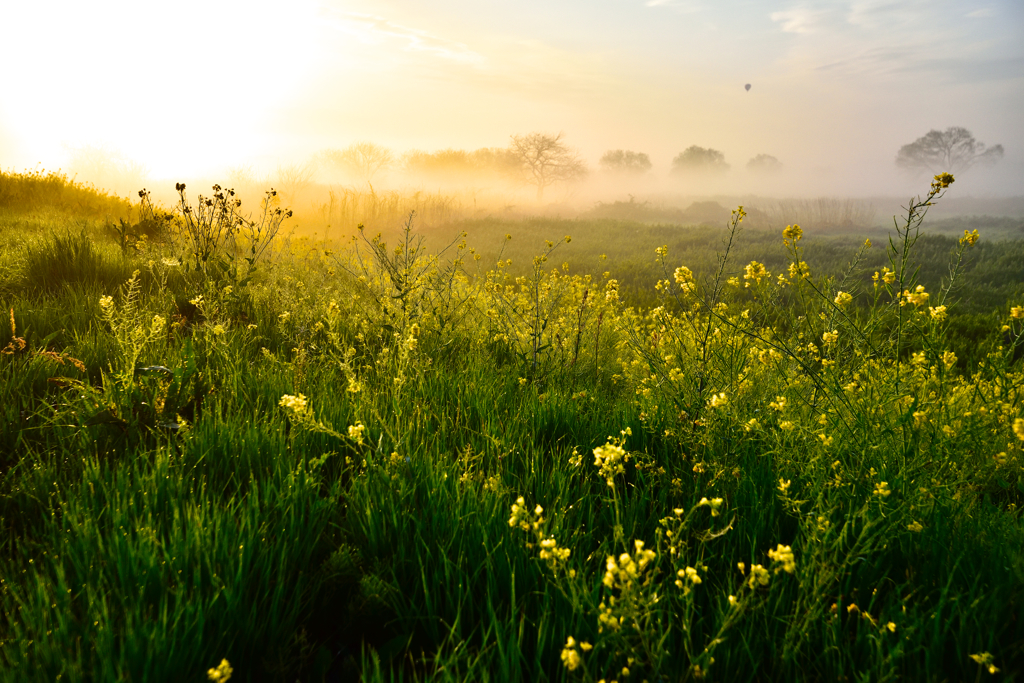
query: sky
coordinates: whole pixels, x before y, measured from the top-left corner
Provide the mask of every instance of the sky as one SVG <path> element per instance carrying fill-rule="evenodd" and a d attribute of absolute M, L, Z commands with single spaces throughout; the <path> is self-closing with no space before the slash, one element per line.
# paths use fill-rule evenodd
<path fill-rule="evenodd" d="M 65 165 L 76 147 L 102 147 L 145 166 L 152 178 L 206 175 L 245 165 L 266 169 L 307 159 L 316 151 L 368 140 L 400 151 L 507 146 L 510 134 L 560 131 L 593 167 L 606 149 L 628 149 L 649 153 L 656 174 L 666 175 L 673 157 L 691 144 L 721 150 L 733 168 L 731 177 L 742 185 L 745 161 L 762 152 L 778 157 L 792 181 L 788 193 L 901 194 L 907 182 L 892 162 L 899 147 L 934 129 L 963 125 L 985 144 L 1003 144 L 1006 157 L 991 169 L 976 169 L 963 178 L 964 190 L 977 196 L 1024 195 L 1024 5 L 1018 0 L 858 0 L 854 2 L 699 0 L 293 0 L 285 2 L 190 0 L 167 3 L 57 1 L 16 3 L 4 8 L 0 58 L 7 67 L 0 95 L 0 168 L 7 170 Z"/>

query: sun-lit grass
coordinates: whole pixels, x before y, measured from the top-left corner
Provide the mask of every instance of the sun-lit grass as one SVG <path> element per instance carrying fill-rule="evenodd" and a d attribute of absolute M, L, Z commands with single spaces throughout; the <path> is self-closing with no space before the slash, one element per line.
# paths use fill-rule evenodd
<path fill-rule="evenodd" d="M 825 242 L 792 225 L 774 233 L 742 232 L 742 208 L 722 228 L 685 231 L 611 221 L 458 221 L 418 233 L 415 217 L 382 238 L 365 229 L 344 244 L 270 237 L 267 249 L 229 215 L 214 248 L 177 218 L 150 238 L 139 240 L 133 217 L 113 233 L 101 223 L 40 223 L 31 231 L 0 232 L 0 305 L 0 680 L 571 680 L 972 680 L 1024 669 L 1024 536 L 1019 517 L 1024 498 L 1024 291 L 989 259 L 984 234 L 937 242 L 921 235 L 924 203 L 940 201 L 952 179 L 942 175 L 888 239 Z M 975 337 L 963 338 L 956 305 L 976 260 L 1002 274 Z"/>

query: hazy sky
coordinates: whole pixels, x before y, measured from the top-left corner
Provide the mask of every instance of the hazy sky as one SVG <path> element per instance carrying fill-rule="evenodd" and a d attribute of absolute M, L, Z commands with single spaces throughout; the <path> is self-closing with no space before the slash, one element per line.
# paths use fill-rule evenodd
<path fill-rule="evenodd" d="M 678 152 L 693 144 L 722 150 L 736 173 L 757 153 L 774 154 L 789 171 L 830 187 L 877 193 L 892 189 L 896 149 L 934 128 L 965 126 L 982 142 L 1004 144 L 1007 156 L 995 169 L 973 173 L 964 191 L 1024 195 L 1024 4 L 1019 1 L 865 0 L 850 2 L 786 2 L 666 0 L 311 0 L 226 2 L 185 0 L 174 2 L 5 2 L 0 43 L 5 72 L 0 97 L 0 168 L 59 167 L 75 145 L 106 146 L 146 165 L 155 178 L 201 173 L 249 163 L 266 168 L 306 158 L 317 150 L 367 139 L 400 150 L 505 146 L 511 133 L 561 130 L 593 165 L 607 148 L 647 151 L 662 175 Z"/>

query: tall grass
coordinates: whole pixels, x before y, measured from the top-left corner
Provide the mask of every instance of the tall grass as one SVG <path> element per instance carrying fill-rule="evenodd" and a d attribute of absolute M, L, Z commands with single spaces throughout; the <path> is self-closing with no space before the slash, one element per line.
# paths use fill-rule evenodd
<path fill-rule="evenodd" d="M 568 264 L 582 239 L 557 224 L 525 223 L 490 254 L 434 231 L 418 241 L 414 217 L 395 240 L 368 236 L 349 248 L 277 252 L 257 269 L 183 269 L 196 253 L 163 253 L 164 244 L 122 254 L 115 244 L 94 245 L 88 258 L 21 244 L 9 234 L 5 259 L 24 274 L 0 298 L 15 322 L 0 334 L 0 680 L 201 680 L 225 658 L 237 680 L 673 680 L 974 679 L 1024 670 L 1024 534 L 1020 525 L 1024 300 L 1014 293 L 991 314 L 1001 342 L 967 369 L 954 356 L 949 325 L 956 283 L 983 242 L 970 232 L 948 246 L 949 280 L 926 287 L 916 266 L 923 212 L 952 182 L 944 175 L 906 214 L 890 245 L 865 246 L 838 272 L 817 267 L 817 246 L 795 225 L 773 238 L 784 255 L 778 262 L 745 257 L 740 209 L 712 241 L 725 245 L 705 269 L 663 245 L 647 254 L 651 306 L 631 307 L 618 270 Z M 40 287 L 27 273 L 38 272 L 64 271 L 59 286 Z M 206 261 L 232 263 L 230 246 L 218 245 Z M 93 275 L 114 265 L 125 269 L 115 283 Z M 862 265 L 881 251 L 877 277 Z"/>
<path fill-rule="evenodd" d="M 73 212 L 79 215 L 93 217 L 125 215 L 129 206 L 126 200 L 108 194 L 86 183 L 79 182 L 58 171 L 35 170 L 20 173 L 0 171 L 0 209 L 22 211 L 48 208 Z"/>

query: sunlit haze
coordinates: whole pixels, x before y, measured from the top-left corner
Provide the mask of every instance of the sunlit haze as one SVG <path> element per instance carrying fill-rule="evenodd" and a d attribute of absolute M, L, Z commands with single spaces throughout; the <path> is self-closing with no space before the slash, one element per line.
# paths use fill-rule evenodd
<path fill-rule="evenodd" d="M 101 0 L 94 2 L 8 3 L 3 12 L 4 87 L 0 102 L 0 169 L 66 166 L 73 150 L 86 146 L 104 149 L 143 166 L 150 180 L 208 177 L 245 165 L 269 172 L 281 164 L 300 163 L 319 151 L 368 140 L 396 151 L 505 147 L 511 134 L 560 131 L 592 169 L 606 149 L 629 149 L 650 154 L 653 179 L 666 177 L 673 157 L 692 144 L 721 150 L 732 169 L 717 190 L 799 193 L 898 194 L 920 187 L 895 169 L 896 150 L 932 130 L 962 125 L 987 145 L 1003 144 L 1006 156 L 992 167 L 971 169 L 956 189 L 975 196 L 1024 195 L 1024 5 L 1015 0 L 980 2 L 890 0 L 777 2 L 669 0 L 501 1 L 321 0 L 156 3 Z M 749 159 L 761 153 L 777 156 L 786 172 L 775 188 L 759 188 L 744 167 Z"/>

